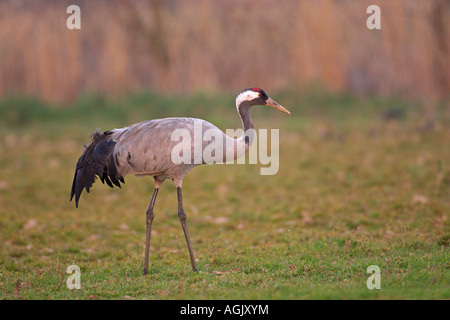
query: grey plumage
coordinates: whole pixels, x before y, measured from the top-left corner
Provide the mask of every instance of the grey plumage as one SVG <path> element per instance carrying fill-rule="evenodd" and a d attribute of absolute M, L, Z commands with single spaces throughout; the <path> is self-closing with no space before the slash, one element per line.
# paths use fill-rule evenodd
<path fill-rule="evenodd" d="M 154 177 L 161 183 L 166 179 L 173 179 L 177 186 L 181 186 L 181 181 L 185 174 L 195 166 L 194 164 L 174 164 L 171 160 L 171 150 L 179 141 L 172 141 L 170 133 L 177 129 L 185 129 L 193 132 L 195 122 L 199 122 L 204 131 L 210 129 L 219 131 L 225 143 L 231 139 L 209 122 L 200 119 L 188 118 L 167 118 L 140 122 L 125 128 L 103 132 L 97 132 L 92 135 L 92 142 L 85 149 L 77 164 L 75 172 L 70 201 L 75 196 L 77 208 L 81 193 L 85 189 L 88 193 L 97 176 L 111 187 L 120 186 L 120 182 L 124 183 L 124 177 L 128 174 L 134 174 L 138 176 L 150 175 Z M 192 148 L 192 158 L 194 153 Z"/>
<path fill-rule="evenodd" d="M 220 162 L 240 157 L 248 150 L 251 140 L 248 135 L 248 130 L 253 128 L 250 116 L 250 107 L 257 104 L 270 106 L 288 114 L 289 112 L 266 95 L 264 91 L 258 88 L 249 88 L 242 91 L 236 99 L 236 106 L 244 127 L 244 133 L 239 139 L 234 139 L 228 136 L 215 126 L 204 120 L 192 118 L 169 118 L 152 120 L 140 122 L 124 128 L 94 133 L 90 144 L 84 148 L 83 152 L 77 163 L 71 190 L 70 201 L 75 197 L 76 208 L 83 190 L 89 191 L 98 176 L 103 183 L 111 187 L 121 187 L 127 174 L 134 174 L 138 176 L 152 176 L 155 182 L 155 190 L 146 214 L 147 218 L 146 251 L 144 270 L 145 275 L 148 271 L 148 252 L 150 244 L 151 227 L 154 215 L 153 208 L 160 185 L 167 179 L 172 179 L 177 187 L 178 201 L 178 213 L 186 239 L 193 269 L 197 270 L 190 242 L 189 234 L 187 230 L 186 217 L 182 204 L 181 188 L 183 176 L 198 164 L 210 163 L 208 159 L 202 158 L 200 162 L 194 162 L 194 134 L 189 135 L 193 141 L 187 141 L 191 149 L 191 162 L 177 164 L 172 161 L 171 155 L 173 149 L 180 141 L 172 141 L 172 133 L 179 128 L 193 134 L 196 128 L 200 127 L 203 135 L 206 131 L 212 132 L 216 140 L 221 138 L 223 146 L 233 146 L 223 150 L 223 154 L 213 154 Z M 205 149 L 210 142 L 202 141 L 201 152 Z"/>
<path fill-rule="evenodd" d="M 75 196 L 76 207 L 78 207 L 78 202 L 81 194 L 84 188 L 88 194 L 95 180 L 98 175 L 102 181 L 107 183 L 111 187 L 113 187 L 112 181 L 116 185 L 120 187 L 116 172 L 115 167 L 110 164 L 115 162 L 111 158 L 112 150 L 116 144 L 116 142 L 110 138 L 111 134 L 110 130 L 103 133 L 97 132 L 92 135 L 92 142 L 87 148 L 85 145 L 85 149 L 77 164 L 73 181 L 70 200 Z M 123 181 L 123 178 L 118 179 Z"/>

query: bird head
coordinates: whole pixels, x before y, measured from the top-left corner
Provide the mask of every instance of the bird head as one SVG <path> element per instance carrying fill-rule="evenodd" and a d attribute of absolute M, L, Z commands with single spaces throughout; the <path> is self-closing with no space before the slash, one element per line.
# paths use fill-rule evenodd
<path fill-rule="evenodd" d="M 263 89 L 256 88 L 249 88 L 245 89 L 237 96 L 236 101 L 236 105 L 239 112 L 240 108 L 245 106 L 250 107 L 254 105 L 265 105 L 273 108 L 288 114 L 290 114 L 290 112 L 268 96 Z"/>

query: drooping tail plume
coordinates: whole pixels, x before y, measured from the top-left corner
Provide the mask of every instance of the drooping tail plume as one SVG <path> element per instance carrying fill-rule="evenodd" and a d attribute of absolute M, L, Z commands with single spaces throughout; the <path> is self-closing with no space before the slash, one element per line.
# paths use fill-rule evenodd
<path fill-rule="evenodd" d="M 86 146 L 76 166 L 71 192 L 70 201 L 75 197 L 76 206 L 78 209 L 78 202 L 84 188 L 89 193 L 90 189 L 95 181 L 97 175 L 103 183 L 107 182 L 108 186 L 113 187 L 113 184 L 120 187 L 119 179 L 123 184 L 124 182 L 123 178 L 117 175 L 116 165 L 118 165 L 114 159 L 113 150 L 116 143 L 111 137 L 112 131 L 108 131 L 104 132 L 95 132 L 92 136 L 92 141 L 89 146 Z"/>

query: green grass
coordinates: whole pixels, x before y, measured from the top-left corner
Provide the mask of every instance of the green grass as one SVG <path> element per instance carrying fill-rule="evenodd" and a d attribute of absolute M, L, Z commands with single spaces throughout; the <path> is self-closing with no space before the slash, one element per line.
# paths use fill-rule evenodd
<path fill-rule="evenodd" d="M 275 176 L 259 176 L 259 165 L 218 165 L 197 167 L 185 177 L 183 185 L 184 203 L 199 273 L 192 273 L 182 230 L 177 216 L 176 189 L 169 180 L 162 186 L 156 202 L 148 277 L 142 276 L 145 229 L 145 213 L 153 188 L 152 179 L 128 176 L 122 189 L 109 189 L 97 181 L 90 194 L 83 193 L 78 210 L 68 200 L 75 164 L 90 133 L 97 128 L 104 130 L 127 125 L 141 120 L 169 116 L 188 116 L 205 118 L 223 129 L 240 127 L 241 123 L 235 111 L 233 96 L 202 93 L 188 97 L 140 93 L 115 101 L 88 94 L 69 106 L 48 105 L 33 98 L 13 97 L 0 101 L 0 299 L 361 299 L 450 299 L 449 279 L 450 139 L 450 116 L 444 104 L 438 106 L 430 122 L 420 104 L 396 99 L 364 99 L 348 94 L 329 94 L 317 89 L 306 94 L 289 91 L 270 94 L 292 112 L 291 116 L 255 107 L 251 114 L 256 128 L 280 128 L 280 170 Z M 81 270 L 81 290 L 69 290 L 66 286 L 68 265 L 77 264 Z M 366 268 L 377 264 L 381 271 L 381 290 L 368 290 Z"/>

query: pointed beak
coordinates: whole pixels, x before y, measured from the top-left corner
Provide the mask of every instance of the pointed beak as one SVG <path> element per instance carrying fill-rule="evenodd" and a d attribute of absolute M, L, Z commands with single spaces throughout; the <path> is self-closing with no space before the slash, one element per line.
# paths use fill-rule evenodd
<path fill-rule="evenodd" d="M 285 108 L 269 97 L 266 101 L 266 105 L 283 112 L 289 114 L 291 113 Z"/>

